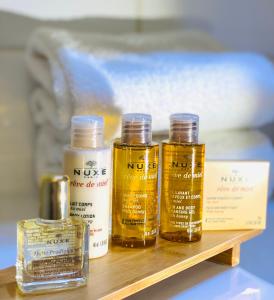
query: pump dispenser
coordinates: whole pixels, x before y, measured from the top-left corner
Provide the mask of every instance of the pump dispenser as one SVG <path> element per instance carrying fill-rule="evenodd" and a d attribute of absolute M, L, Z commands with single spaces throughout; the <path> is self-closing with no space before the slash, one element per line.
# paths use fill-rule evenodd
<path fill-rule="evenodd" d="M 146 114 L 135 114 L 124 114 L 122 120 L 122 130 L 121 139 L 114 141 L 113 168 L 113 192 L 112 215 L 112 242 L 124 247 L 139 248 L 150 246 L 155 244 L 157 231 L 157 188 L 158 166 L 158 144 L 152 142 L 151 121 L 151 116 Z"/>
<path fill-rule="evenodd" d="M 70 191 L 71 193 L 71 216 L 81 216 L 89 225 L 90 234 L 89 257 L 94 258 L 102 256 L 106 254 L 108 250 L 109 216 L 110 211 L 111 161 L 111 157 L 110 148 L 104 145 L 104 125 L 103 118 L 98 116 L 73 116 L 71 120 L 71 145 L 65 147 L 64 156 L 64 173 L 68 175 L 71 179 Z"/>
<path fill-rule="evenodd" d="M 161 199 L 160 230 L 160 236 L 165 239 L 178 242 L 191 242 L 200 240 L 202 233 L 202 209 L 203 189 L 204 167 L 205 144 L 198 144 L 199 118 L 197 115 L 189 114 L 174 114 L 170 116 L 170 127 L 169 140 L 162 142 L 162 154 Z"/>

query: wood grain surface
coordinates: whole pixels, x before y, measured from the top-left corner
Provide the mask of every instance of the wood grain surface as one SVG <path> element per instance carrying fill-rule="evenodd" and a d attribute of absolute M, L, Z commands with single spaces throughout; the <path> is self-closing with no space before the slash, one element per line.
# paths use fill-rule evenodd
<path fill-rule="evenodd" d="M 210 259 L 216 262 L 229 264 L 233 266 L 239 264 L 240 244 L 245 241 L 252 238 L 261 233 L 259 230 L 246 230 L 244 231 L 218 231 L 204 232 L 201 242 L 186 244 L 175 243 L 159 239 L 155 247 L 144 249 L 130 249 L 118 247 L 111 247 L 109 252 L 106 256 L 96 259 L 90 261 L 90 272 L 87 286 L 81 288 L 54 293 L 39 295 L 35 295 L 21 296 L 17 290 L 15 280 L 15 268 L 13 267 L 0 271 L 0 299 L 17 299 L 58 300 L 63 299 L 70 300 L 75 299 L 79 300 L 96 299 L 120 299 L 133 294 L 173 275 L 189 268 L 203 261 Z"/>

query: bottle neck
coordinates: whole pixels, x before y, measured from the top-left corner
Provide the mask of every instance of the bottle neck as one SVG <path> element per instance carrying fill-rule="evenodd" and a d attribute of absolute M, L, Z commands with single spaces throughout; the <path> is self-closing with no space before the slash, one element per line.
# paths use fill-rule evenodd
<path fill-rule="evenodd" d="M 190 133 L 174 133 L 169 136 L 169 138 L 170 142 L 181 143 L 197 144 L 198 142 L 198 137 Z"/>

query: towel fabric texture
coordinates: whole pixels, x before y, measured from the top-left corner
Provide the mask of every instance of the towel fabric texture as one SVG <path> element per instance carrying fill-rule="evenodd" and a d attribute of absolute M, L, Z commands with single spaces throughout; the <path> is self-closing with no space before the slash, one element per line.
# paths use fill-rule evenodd
<path fill-rule="evenodd" d="M 256 127 L 274 120 L 274 72 L 272 64 L 262 56 L 248 53 L 223 53 L 221 48 L 208 37 L 201 34 L 185 32 L 154 34 L 136 34 L 116 36 L 101 36 L 69 33 L 64 31 L 54 31 L 42 29 L 34 33 L 30 41 L 27 53 L 28 66 L 34 78 L 42 88 L 43 92 L 35 93 L 33 99 L 33 109 L 36 111 L 43 107 L 44 118 L 55 128 L 64 129 L 69 128 L 71 114 L 102 114 L 105 118 L 107 133 L 108 140 L 118 133 L 121 113 L 138 112 L 153 114 L 153 132 L 162 132 L 168 130 L 169 114 L 177 112 L 186 111 L 199 114 L 201 121 L 201 131 Z"/>

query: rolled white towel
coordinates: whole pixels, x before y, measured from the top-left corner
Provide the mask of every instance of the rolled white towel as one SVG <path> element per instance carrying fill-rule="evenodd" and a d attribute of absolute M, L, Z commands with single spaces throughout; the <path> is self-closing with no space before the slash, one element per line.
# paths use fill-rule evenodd
<path fill-rule="evenodd" d="M 100 100 L 94 105 L 93 99 L 86 99 L 91 96 L 83 90 L 83 93 L 87 96 L 83 99 L 75 98 L 72 93 L 72 87 L 62 64 L 62 59 L 57 52 L 65 46 L 72 49 L 79 48 L 94 53 L 98 57 L 112 57 L 122 53 L 135 51 L 139 52 L 150 51 L 157 49 L 188 50 L 197 51 L 201 50 L 206 51 L 219 51 L 224 49 L 210 37 L 203 33 L 192 31 L 175 31 L 158 34 L 147 34 L 141 35 L 135 34 L 119 35 L 93 34 L 89 35 L 62 31 L 53 31 L 50 29 L 40 29 L 33 34 L 27 49 L 27 60 L 29 68 L 36 82 L 40 83 L 40 87 L 36 88 L 32 93 L 30 106 L 35 123 L 39 126 L 45 124 L 49 124 L 58 131 L 60 136 L 66 135 L 69 127 L 72 114 L 99 114 L 104 116 L 106 127 L 105 135 L 107 140 L 111 140 L 116 135 L 118 126 L 120 119 L 121 111 L 112 105 L 107 107 L 105 103 L 101 103 Z M 85 108 L 79 104 L 85 102 Z"/>
<path fill-rule="evenodd" d="M 97 59 L 93 56 L 68 49 L 60 49 L 60 58 L 63 62 L 63 71 L 67 78 L 68 85 L 58 86 L 54 99 L 35 94 L 36 98 L 40 101 L 44 113 L 55 128 L 68 128 L 71 114 L 100 114 L 104 116 L 107 129 L 119 131 L 120 117 L 122 113 L 137 112 L 149 113 L 153 115 L 153 132 L 163 132 L 167 130 L 169 125 L 169 114 L 182 111 L 197 113 L 201 119 L 201 130 L 206 131 L 242 128 L 255 128 L 274 120 L 274 72 L 272 64 L 261 56 L 253 54 L 242 54 L 228 53 L 218 54 L 154 53 L 139 55 L 127 54 L 111 59 Z"/>
<path fill-rule="evenodd" d="M 168 127 L 168 117 L 170 113 L 185 111 L 199 114 L 201 118 L 201 130 L 229 129 L 253 127 L 257 127 L 274 119 L 274 72 L 272 64 L 262 56 L 248 53 L 215 53 L 222 50 L 212 39 L 201 34 L 185 32 L 155 34 L 153 35 L 135 34 L 115 36 L 100 36 L 92 34 L 75 34 L 63 31 L 39 30 L 31 38 L 27 52 L 27 61 L 34 78 L 46 91 L 51 100 L 44 99 L 48 106 L 45 110 L 46 117 L 55 128 L 63 129 L 68 128 L 72 114 L 99 114 L 104 115 L 107 129 L 111 128 L 112 132 L 109 137 L 119 128 L 120 114 L 131 112 L 145 112 L 153 115 L 153 131 L 158 132 L 166 131 Z M 209 50 L 214 53 L 204 53 Z"/>
<path fill-rule="evenodd" d="M 59 132 L 49 126 L 44 126 L 37 129 L 37 137 L 35 141 L 36 144 L 35 147 L 34 159 L 35 171 L 37 182 L 39 182 L 41 176 L 45 174 L 59 174 L 62 172 L 63 156 L 63 149 L 64 145 L 69 143 L 63 140 L 63 135 Z M 66 135 L 66 140 L 70 139 Z"/>
<path fill-rule="evenodd" d="M 30 100 L 30 108 L 32 115 L 33 120 L 35 125 L 40 126 L 44 126 L 44 124 L 50 124 L 54 128 L 62 130 L 67 128 L 63 127 L 64 121 L 64 117 L 73 113 L 70 110 L 71 106 L 69 105 L 59 106 L 55 100 L 54 95 L 48 93 L 48 91 L 42 88 L 36 88 L 32 93 Z"/>

